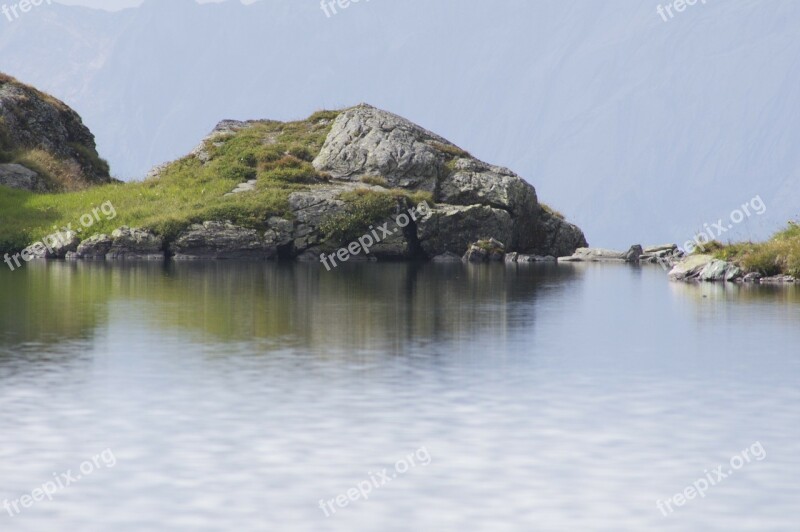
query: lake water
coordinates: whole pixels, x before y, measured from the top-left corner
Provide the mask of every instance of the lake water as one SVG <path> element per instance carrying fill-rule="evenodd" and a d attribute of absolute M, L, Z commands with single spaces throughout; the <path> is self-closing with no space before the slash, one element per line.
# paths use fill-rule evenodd
<path fill-rule="evenodd" d="M 205 531 L 672 530 L 798 531 L 800 519 L 800 288 L 671 284 L 659 268 L 615 265 L 463 265 L 353 264 L 328 273 L 321 266 L 218 263 L 128 265 L 41 263 L 16 272 L 0 271 L 0 500 L 0 531 L 78 530 L 82 531 L 177 530 Z M 681 506 L 672 497 L 720 467 L 725 476 Z M 48 498 L 35 491 L 57 479 L 62 483 Z M 660 511 L 656 502 L 668 500 L 672 511 Z"/>

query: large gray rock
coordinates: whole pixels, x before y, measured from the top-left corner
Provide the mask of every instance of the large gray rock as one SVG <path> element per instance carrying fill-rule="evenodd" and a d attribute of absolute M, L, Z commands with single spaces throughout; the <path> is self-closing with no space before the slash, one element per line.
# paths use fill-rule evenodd
<path fill-rule="evenodd" d="M 73 252 L 77 249 L 80 241 L 77 235 L 74 231 L 64 231 L 62 232 L 57 232 L 47 236 L 39 242 L 33 244 L 26 249 L 27 254 L 36 259 L 64 259 L 68 253 Z"/>
<path fill-rule="evenodd" d="M 511 221 L 511 235 L 502 235 L 510 250 L 537 255 L 569 255 L 578 247 L 587 245 L 584 235 L 578 227 L 544 210 L 539 204 L 534 187 L 506 168 L 490 165 L 474 158 L 448 141 L 403 118 L 367 105 L 361 105 L 342 112 L 335 121 L 321 151 L 313 163 L 317 171 L 329 173 L 334 179 L 355 181 L 367 176 L 381 176 L 392 187 L 431 191 L 441 208 L 481 206 L 506 211 Z M 463 253 L 469 243 L 483 235 L 470 233 L 468 237 L 459 240 L 457 253 Z M 430 240 L 427 236 L 419 235 L 420 240 Z M 439 246 L 436 251 L 448 250 Z"/>
<path fill-rule="evenodd" d="M 26 190 L 34 192 L 43 192 L 47 190 L 46 182 L 36 172 L 18 164 L 10 163 L 12 164 L 0 164 L 0 185 L 16 189 Z"/>
<path fill-rule="evenodd" d="M 201 224 L 194 224 L 181 233 L 170 246 L 170 250 L 175 260 L 222 259 L 239 259 L 264 260 L 275 258 L 279 252 L 277 246 L 267 246 L 264 237 L 260 235 L 258 231 L 237 226 L 229 222 L 218 222 L 208 221 Z"/>
<path fill-rule="evenodd" d="M 479 205 L 466 206 L 438 205 L 431 209 L 427 215 L 417 221 L 419 243 L 428 257 L 433 257 L 450 252 L 460 256 L 464 254 L 472 243 L 486 237 L 494 238 L 502 242 L 511 240 L 513 233 L 513 222 L 509 213 L 505 210 Z"/>
<path fill-rule="evenodd" d="M 714 282 L 725 281 L 729 264 L 725 261 L 715 259 L 709 262 L 700 272 L 697 277 L 699 281 Z"/>
<path fill-rule="evenodd" d="M 515 243 L 516 247 L 525 253 L 543 256 L 549 255 L 558 257 L 567 256 L 573 253 L 576 249 L 589 246 L 581 229 L 560 217 L 541 209 L 539 215 L 534 221 L 518 220 L 516 224 L 517 237 Z"/>
<path fill-rule="evenodd" d="M 267 220 L 268 228 L 264 235 L 265 243 L 268 247 L 282 248 L 291 244 L 294 238 L 294 225 L 292 221 L 277 217 L 272 217 Z"/>
<path fill-rule="evenodd" d="M 358 189 L 387 191 L 383 188 L 356 183 L 339 182 L 334 184 L 318 186 L 306 191 L 299 191 L 292 194 L 289 199 L 289 205 L 294 221 L 292 251 L 301 261 L 311 261 L 315 255 L 318 259 L 321 252 L 331 252 L 349 245 L 351 241 L 328 241 L 323 231 L 324 224 L 332 217 L 338 216 L 347 209 L 347 204 L 339 198 L 342 193 Z M 402 230 L 394 224 L 395 219 L 390 216 L 387 220 L 376 220 L 374 226 L 378 227 L 385 222 L 389 222 L 390 236 L 386 237 L 379 231 L 380 240 L 375 242 L 369 249 L 369 254 L 362 255 L 361 260 L 380 259 L 405 259 L 413 257 L 417 251 L 417 223 L 409 219 L 409 225 Z M 398 214 L 403 211 L 403 202 L 398 200 Z M 357 256 L 352 260 L 359 260 Z"/>
<path fill-rule="evenodd" d="M 92 236 L 81 242 L 76 251 L 73 255 L 68 257 L 72 259 L 93 260 L 105 260 L 107 254 L 111 251 L 113 243 L 113 239 L 109 236 L 105 234 L 100 234 Z"/>
<path fill-rule="evenodd" d="M 678 281 L 687 281 L 697 279 L 708 264 L 715 260 L 711 255 L 690 255 L 675 265 L 668 275 L 670 279 Z"/>
<path fill-rule="evenodd" d="M 342 193 L 353 188 L 344 186 L 332 185 L 316 187 L 308 191 L 302 191 L 291 194 L 289 198 L 289 206 L 294 219 L 293 238 L 293 244 L 294 252 L 299 255 L 311 248 L 317 249 L 323 242 L 321 227 L 329 217 L 334 216 L 343 211 L 346 203 L 338 198 Z"/>
<path fill-rule="evenodd" d="M 369 175 L 378 175 L 386 179 L 390 186 L 434 191 L 439 178 L 447 174 L 446 159 L 435 143 L 456 148 L 446 140 L 397 115 L 363 104 L 340 113 L 336 119 L 320 152 L 312 163 L 319 172 L 328 172 L 334 179 L 356 180 Z"/>
<path fill-rule="evenodd" d="M 447 204 L 466 205 L 480 204 L 504 209 L 516 216 L 529 215 L 534 216 L 538 210 L 538 202 L 534 187 L 506 168 L 489 165 L 473 158 L 457 158 L 454 163 L 454 171 L 441 179 L 437 196 L 437 200 Z"/>
<path fill-rule="evenodd" d="M 723 260 L 716 259 L 709 255 L 691 255 L 682 260 L 675 265 L 669 274 L 670 279 L 681 281 L 724 282 L 741 282 L 744 277 L 744 273 L 741 268 L 734 264 Z"/>
<path fill-rule="evenodd" d="M 124 226 L 112 232 L 112 246 L 106 256 L 106 260 L 163 260 L 165 256 L 164 251 L 163 239 L 149 231 L 141 229 Z"/>
<path fill-rule="evenodd" d="M 675 264 L 685 256 L 676 244 L 666 244 L 662 245 L 652 246 L 645 247 L 639 261 L 644 263 L 659 264 L 667 270 L 671 269 Z"/>
<path fill-rule="evenodd" d="M 36 149 L 43 150 L 53 157 L 79 169 L 81 176 L 86 183 L 106 183 L 112 181 L 106 165 L 100 162 L 96 149 L 94 136 L 84 124 L 78 114 L 62 102 L 52 97 L 3 74 L 0 74 L 0 151 L 5 151 Z"/>

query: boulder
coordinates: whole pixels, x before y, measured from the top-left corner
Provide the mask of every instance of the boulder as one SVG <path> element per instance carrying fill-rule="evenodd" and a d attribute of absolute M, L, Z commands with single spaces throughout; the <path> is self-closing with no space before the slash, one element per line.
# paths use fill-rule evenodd
<path fill-rule="evenodd" d="M 26 249 L 27 253 L 35 259 L 64 259 L 68 253 L 73 252 L 77 249 L 80 241 L 77 235 L 74 231 L 65 231 L 63 232 L 57 232 L 47 236 L 41 242 L 35 243 Z"/>
<path fill-rule="evenodd" d="M 433 257 L 432 262 L 437 263 L 458 263 L 462 262 L 462 257 L 453 253 L 448 251 L 440 255 Z"/>
<path fill-rule="evenodd" d="M 130 228 L 127 225 L 113 231 L 111 236 L 112 240 L 112 245 L 106 256 L 106 260 L 163 260 L 165 257 L 162 238 L 149 231 L 137 228 Z"/>
<path fill-rule="evenodd" d="M 515 262 L 521 263 L 528 262 L 557 262 L 556 257 L 550 256 L 530 255 L 520 254 Z"/>
<path fill-rule="evenodd" d="M 638 262 L 643 252 L 641 245 L 634 245 L 628 251 L 622 252 L 599 248 L 578 248 L 573 255 L 565 257 L 559 257 L 558 262 Z"/>
<path fill-rule="evenodd" d="M 743 276 L 742 281 L 742 282 L 749 283 L 759 283 L 763 276 L 759 273 L 755 272 L 751 272 Z"/>
<path fill-rule="evenodd" d="M 538 216 L 538 204 L 535 189 L 521 178 L 506 168 L 489 165 L 473 158 L 457 158 L 454 163 L 454 170 L 440 180 L 437 200 L 447 204 L 466 205 L 480 204 L 507 210 L 514 216 L 528 216 L 534 219 Z"/>
<path fill-rule="evenodd" d="M 661 244 L 663 245 L 648 246 L 643 249 L 643 254 L 658 254 L 666 252 L 674 252 L 678 250 L 677 244 Z"/>
<path fill-rule="evenodd" d="M 292 221 L 277 217 L 270 217 L 267 221 L 268 228 L 264 235 L 265 243 L 268 247 L 282 248 L 290 245 L 293 241 L 294 225 Z"/>
<path fill-rule="evenodd" d="M 344 111 L 336 118 L 320 152 L 313 162 L 317 171 L 327 173 L 335 180 L 357 181 L 368 176 L 379 176 L 387 181 L 387 186 L 434 192 L 436 201 L 442 210 L 476 206 L 505 211 L 510 219 L 510 236 L 504 230 L 502 237 L 510 250 L 539 255 L 566 255 L 587 244 L 584 235 L 578 227 L 547 211 L 538 202 L 535 188 L 510 170 L 479 161 L 448 141 L 401 117 L 367 105 L 361 105 Z M 448 250 L 462 255 L 470 243 L 481 236 L 482 232 L 469 234 L 452 249 L 438 245 L 424 251 L 431 257 Z M 431 240 L 427 234 L 418 236 L 420 241 Z"/>
<path fill-rule="evenodd" d="M 668 275 L 671 280 L 681 281 L 685 281 L 697 279 L 708 264 L 715 260 L 711 255 L 691 255 L 676 264 Z"/>
<path fill-rule="evenodd" d="M 680 250 L 676 244 L 665 244 L 657 246 L 649 246 L 644 248 L 643 253 L 640 257 L 640 262 L 646 263 L 659 264 L 666 269 L 670 269 L 681 259 L 686 255 Z"/>
<path fill-rule="evenodd" d="M 462 256 L 469 248 L 471 244 L 485 235 L 489 234 L 501 241 L 509 241 L 513 233 L 513 222 L 509 213 L 505 210 L 479 205 L 466 206 L 439 205 L 431 208 L 428 213 L 417 221 L 417 234 L 421 248 L 429 258 L 449 252 Z"/>
<path fill-rule="evenodd" d="M 0 152 L 39 150 L 44 152 L 67 168 L 75 169 L 76 178 L 84 184 L 96 184 L 112 182 L 107 164 L 100 159 L 96 151 L 95 138 L 75 111 L 59 100 L 22 83 L 4 74 L 0 74 Z M 51 184 L 40 181 L 31 190 L 40 191 L 42 186 L 46 187 Z M 23 180 L 32 177 L 29 173 Z"/>
<path fill-rule="evenodd" d="M 174 260 L 221 259 L 240 259 L 263 260 L 277 257 L 277 246 L 267 246 L 264 238 L 254 229 L 249 229 L 237 226 L 229 222 L 207 222 L 192 225 L 180 234 L 170 246 L 170 251 L 174 256 Z"/>
<path fill-rule="evenodd" d="M 338 198 L 341 193 L 354 188 L 335 185 L 316 187 L 311 190 L 292 193 L 289 198 L 289 205 L 294 220 L 293 235 L 293 247 L 296 254 L 301 254 L 308 249 L 320 245 L 323 239 L 320 228 L 327 219 L 341 212 L 346 204 Z"/>
<path fill-rule="evenodd" d="M 436 145 L 455 147 L 446 140 L 397 115 L 363 104 L 344 111 L 336 118 L 321 150 L 313 162 L 314 167 L 320 172 L 326 172 L 336 179 L 356 181 L 367 175 L 378 175 L 386 179 L 390 186 L 431 191 L 435 190 L 438 179 L 447 174 L 446 159 Z"/>
<path fill-rule="evenodd" d="M 697 277 L 699 281 L 714 282 L 726 281 L 726 275 L 728 271 L 729 264 L 725 261 L 715 259 L 708 262 L 705 266 L 699 273 Z"/>
<path fill-rule="evenodd" d="M 113 243 L 112 238 L 105 234 L 94 235 L 80 243 L 75 253 L 68 257 L 72 259 L 93 260 L 104 260 L 106 256 L 111 250 Z"/>
<path fill-rule="evenodd" d="M 0 185 L 11 188 L 25 190 L 35 192 L 43 192 L 47 190 L 46 182 L 40 177 L 38 173 L 19 164 L 0 164 Z"/>
<path fill-rule="evenodd" d="M 515 247 L 523 253 L 532 254 L 543 256 L 550 255 L 559 257 L 571 255 L 577 248 L 589 246 L 581 229 L 575 225 L 568 222 L 563 218 L 539 206 L 538 211 L 535 217 L 524 217 L 515 219 Z"/>

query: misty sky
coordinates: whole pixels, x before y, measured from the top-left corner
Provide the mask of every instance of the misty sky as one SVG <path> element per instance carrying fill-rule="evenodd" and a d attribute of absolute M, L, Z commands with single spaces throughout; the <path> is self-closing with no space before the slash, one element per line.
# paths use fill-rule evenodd
<path fill-rule="evenodd" d="M 131 7 L 135 7 L 141 4 L 145 0 L 56 0 L 57 3 L 68 5 L 78 5 L 109 10 L 112 11 Z M 200 3 L 222 2 L 226 0 L 196 0 Z M 248 4 L 258 0 L 242 0 L 241 3 Z"/>
<path fill-rule="evenodd" d="M 764 238 L 798 216 L 800 168 L 800 104 L 795 93 L 800 80 L 800 3 L 795 0 L 743 0 L 697 4 L 666 21 L 656 11 L 668 1 L 612 0 L 504 0 L 495 3 L 476 0 L 385 0 L 327 18 L 317 0 L 230 0 L 199 8 L 187 0 L 53 0 L 58 3 L 120 10 L 145 3 L 141 8 L 107 13 L 65 8 L 41 9 L 0 27 L 0 70 L 55 95 L 76 109 L 97 138 L 98 147 L 118 178 L 141 179 L 152 166 L 186 155 L 220 120 L 266 118 L 284 120 L 302 118 L 321 108 L 341 108 L 364 101 L 399 114 L 443 136 L 486 161 L 507 166 L 535 185 L 540 197 L 585 229 L 590 243 L 623 248 L 633 243 L 685 242 L 686 238 L 759 195 L 768 207 L 766 214 L 749 218 L 724 235 L 724 239 Z"/>

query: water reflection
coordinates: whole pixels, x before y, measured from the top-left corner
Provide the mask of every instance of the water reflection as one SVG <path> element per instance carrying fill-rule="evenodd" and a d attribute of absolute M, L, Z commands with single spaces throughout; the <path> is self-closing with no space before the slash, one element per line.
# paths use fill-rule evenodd
<path fill-rule="evenodd" d="M 332 349 L 381 349 L 400 352 L 411 342 L 448 340 L 489 330 L 498 335 L 512 326 L 507 313 L 518 303 L 533 303 L 541 290 L 555 290 L 576 275 L 576 268 L 550 265 L 479 266 L 456 264 L 353 264 L 329 272 L 315 264 L 275 264 L 222 262 L 115 265 L 88 263 L 34 263 L 24 270 L 0 273 L 0 345 L 7 347 L 51 343 L 91 338 L 95 330 L 108 322 L 109 307 L 121 304 L 137 304 L 154 329 L 178 329 L 217 341 L 264 339 Z"/>

